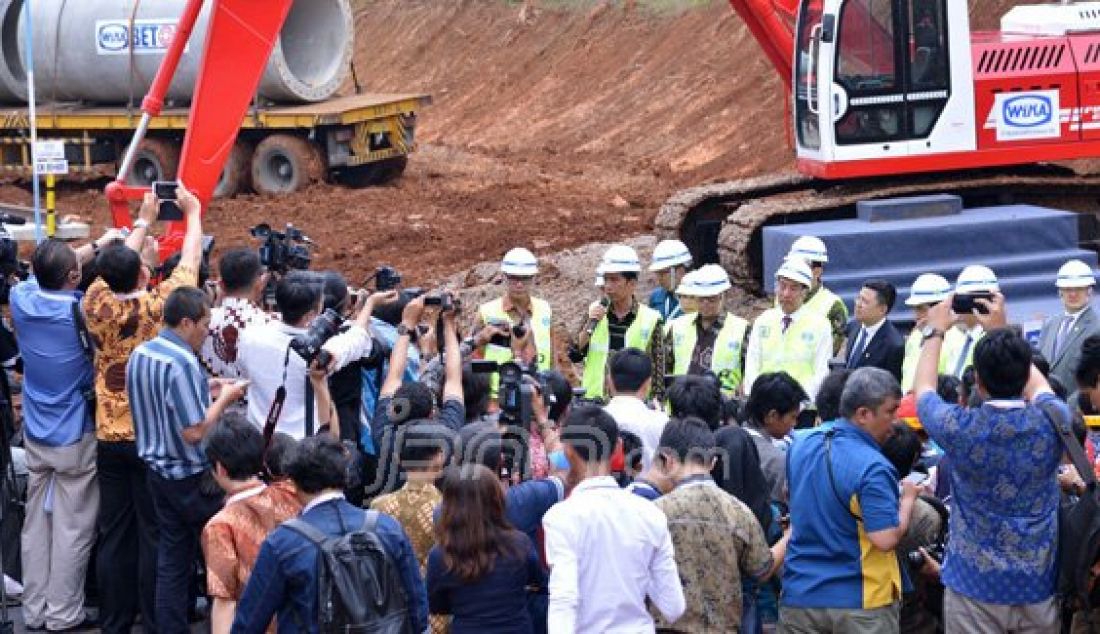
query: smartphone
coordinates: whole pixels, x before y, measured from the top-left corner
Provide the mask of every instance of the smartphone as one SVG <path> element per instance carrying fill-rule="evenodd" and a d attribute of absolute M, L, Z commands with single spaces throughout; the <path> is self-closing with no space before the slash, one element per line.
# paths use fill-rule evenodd
<path fill-rule="evenodd" d="M 982 314 L 988 314 L 988 309 L 982 304 L 976 302 L 976 300 L 981 299 L 992 301 L 993 297 L 992 293 L 986 292 L 979 292 L 968 294 L 955 294 L 952 301 L 952 309 L 956 314 L 963 315 L 963 314 L 970 315 L 975 310 Z"/>
<path fill-rule="evenodd" d="M 442 296 L 436 295 L 433 295 L 425 297 L 424 302 L 424 306 L 442 306 L 443 302 Z"/>
<path fill-rule="evenodd" d="M 155 181 L 152 186 L 153 192 L 159 203 L 158 221 L 172 221 L 183 220 L 184 216 L 182 210 L 177 201 L 177 196 L 176 191 L 180 184 L 175 181 Z"/>
<path fill-rule="evenodd" d="M 927 474 L 918 472 L 912 472 L 901 480 L 903 482 L 907 482 L 919 487 L 923 485 L 928 481 L 929 477 Z"/>

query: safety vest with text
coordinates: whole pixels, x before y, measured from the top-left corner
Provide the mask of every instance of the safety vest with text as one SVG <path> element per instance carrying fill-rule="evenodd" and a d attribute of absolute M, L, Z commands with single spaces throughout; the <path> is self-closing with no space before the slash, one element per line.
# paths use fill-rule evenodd
<path fill-rule="evenodd" d="M 784 334 L 782 326 L 783 311 L 776 309 L 769 309 L 760 315 L 753 324 L 753 329 L 758 331 L 761 353 L 759 374 L 784 371 L 797 381 L 809 395 L 817 370 L 815 365 L 817 351 L 822 338 L 831 338 L 832 333 L 828 320 L 819 313 L 808 311 L 800 314 L 800 318 L 792 322 Z"/>
<path fill-rule="evenodd" d="M 718 378 L 724 392 L 732 394 L 740 384 L 742 379 L 742 349 L 749 324 L 747 320 L 727 312 L 723 325 L 716 338 L 711 359 L 711 369 Z M 687 375 L 698 337 L 697 324 L 698 313 L 692 313 L 672 322 L 671 333 L 674 362 L 672 374 L 678 376 Z"/>
<path fill-rule="evenodd" d="M 608 320 L 606 315 L 597 325 L 589 340 L 587 353 L 585 357 L 582 385 L 585 390 L 586 398 L 604 398 L 605 375 L 607 362 L 610 354 L 610 334 Z M 649 353 L 649 346 L 654 331 L 662 319 L 659 312 L 638 302 L 636 306 L 637 311 L 634 320 L 625 333 L 624 348 L 635 348 Z"/>

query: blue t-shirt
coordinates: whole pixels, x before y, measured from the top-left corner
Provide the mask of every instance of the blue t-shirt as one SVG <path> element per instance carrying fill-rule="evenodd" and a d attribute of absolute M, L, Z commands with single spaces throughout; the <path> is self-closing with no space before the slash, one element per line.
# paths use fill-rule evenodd
<path fill-rule="evenodd" d="M 73 445 L 86 433 L 94 430 L 94 418 L 83 393 L 92 388 L 93 368 L 80 342 L 74 322 L 72 309 L 75 302 L 78 308 L 83 293 L 76 291 L 48 291 L 40 288 L 35 278 L 31 277 L 11 289 L 10 302 L 13 322 L 18 335 L 18 346 L 24 362 L 23 407 L 25 420 L 24 427 L 26 436 L 38 444 L 54 447 Z"/>
<path fill-rule="evenodd" d="M 868 433 L 844 419 L 814 429 L 797 431 L 788 454 L 787 470 L 792 531 L 782 577 L 784 605 L 801 608 L 871 609 L 893 604 L 901 595 L 900 565 L 895 553 L 878 550 L 869 540 L 866 534 L 897 527 L 899 523 L 899 490 L 896 470 L 881 453 L 878 445 Z M 830 480 L 825 459 L 829 455 L 834 479 Z M 831 446 L 827 454 L 825 447 L 831 433 Z"/>
<path fill-rule="evenodd" d="M 918 400 L 918 416 L 925 430 L 944 451 L 951 464 L 950 484 L 953 498 L 949 538 L 941 577 L 945 586 L 963 595 L 983 602 L 1015 605 L 1035 603 L 1049 599 L 1055 593 L 1055 567 L 1059 492 L 1056 475 L 1063 449 L 1047 416 L 1036 404 L 1049 400 L 1069 421 L 1067 406 L 1051 394 L 1041 394 L 1031 406 L 1021 401 L 988 401 L 978 408 L 967 409 L 947 403 L 933 392 L 926 392 Z"/>
<path fill-rule="evenodd" d="M 649 299 L 649 306 L 661 314 L 662 318 L 666 321 L 683 315 L 678 298 L 673 294 L 661 287 L 658 287 L 651 292 Z"/>

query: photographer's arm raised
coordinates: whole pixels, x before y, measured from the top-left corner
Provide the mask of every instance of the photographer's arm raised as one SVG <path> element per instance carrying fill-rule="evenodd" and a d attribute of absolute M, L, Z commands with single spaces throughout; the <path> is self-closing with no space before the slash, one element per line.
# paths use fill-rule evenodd
<path fill-rule="evenodd" d="M 309 369 L 309 378 L 314 394 L 318 422 L 317 429 L 328 426 L 328 433 L 338 439 L 340 431 L 333 399 L 329 388 L 327 376 L 327 368 L 318 366 L 316 358 Z"/>
<path fill-rule="evenodd" d="M 89 264 L 95 257 L 98 250 L 117 239 L 121 239 L 123 235 L 121 231 L 115 228 L 111 228 L 106 230 L 101 237 L 74 250 L 82 266 Z"/>
<path fill-rule="evenodd" d="M 323 349 L 333 356 L 328 368 L 330 373 L 341 369 L 352 363 L 370 355 L 372 344 L 369 327 L 371 315 L 376 307 L 397 300 L 397 291 L 372 294 L 367 300 L 364 307 L 360 310 L 350 328 L 345 331 L 334 336 L 323 345 Z"/>
<path fill-rule="evenodd" d="M 462 356 L 460 352 L 460 346 L 457 334 L 456 311 L 444 311 L 442 318 L 444 327 L 445 355 L 445 381 L 443 387 L 442 401 L 453 399 L 463 402 L 464 396 L 462 385 Z"/>
<path fill-rule="evenodd" d="M 180 265 L 189 267 L 191 271 L 198 271 L 202 256 L 202 237 L 201 204 L 195 195 L 180 185 L 177 189 L 178 202 L 186 220 L 186 231 L 181 250 Z"/>
<path fill-rule="evenodd" d="M 125 241 L 125 245 L 136 252 L 141 253 L 145 239 L 153 222 L 155 222 L 158 214 L 158 206 L 156 198 L 152 192 L 146 192 L 143 197 L 142 203 L 138 215 L 142 223 L 135 223 Z"/>
<path fill-rule="evenodd" d="M 386 378 L 380 391 L 380 398 L 392 397 L 400 386 L 407 363 L 408 347 L 410 343 L 410 338 L 409 334 L 399 335 L 394 344 L 389 361 L 389 367 Z M 424 297 L 419 297 L 407 303 L 403 310 L 401 323 L 407 332 L 412 332 L 418 324 L 424 308 Z"/>

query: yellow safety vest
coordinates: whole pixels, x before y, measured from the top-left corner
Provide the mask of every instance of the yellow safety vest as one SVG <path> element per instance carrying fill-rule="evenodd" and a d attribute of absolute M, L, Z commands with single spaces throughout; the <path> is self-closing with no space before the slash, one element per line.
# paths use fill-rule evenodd
<path fill-rule="evenodd" d="M 718 378 L 724 392 L 730 394 L 734 392 L 742 381 L 742 348 L 748 326 L 747 320 L 727 312 L 723 325 L 716 338 L 711 363 L 711 369 Z M 697 340 L 696 313 L 691 313 L 673 321 L 671 331 L 674 362 L 672 374 L 676 376 L 687 375 Z"/>
<path fill-rule="evenodd" d="M 829 311 L 839 302 L 843 309 L 845 320 L 846 321 L 848 317 L 848 311 L 846 306 L 840 298 L 834 293 L 822 285 L 803 305 L 803 309 L 828 318 Z"/>
<path fill-rule="evenodd" d="M 945 335 L 941 351 L 940 368 L 940 373 L 950 373 L 961 379 L 961 373 L 956 373 L 959 358 L 966 344 L 967 334 L 957 327 L 951 327 Z M 984 329 L 981 329 L 970 345 L 962 369 L 972 365 L 974 350 L 985 333 Z"/>
<path fill-rule="evenodd" d="M 915 378 L 915 372 L 920 356 L 920 352 L 922 345 L 923 335 L 919 329 L 914 328 L 906 341 L 901 386 L 904 394 L 912 391 Z M 938 374 L 944 373 L 947 360 L 946 349 L 942 346 L 937 370 Z"/>
<path fill-rule="evenodd" d="M 536 350 L 536 364 L 539 370 L 546 370 L 552 368 L 552 344 L 551 335 L 552 311 L 547 301 L 531 297 L 532 313 L 529 326 L 531 330 Z M 514 325 L 512 318 L 503 308 L 503 299 L 499 298 L 479 305 L 479 314 L 485 325 L 494 322 L 506 322 L 510 325 Z M 513 354 L 509 347 L 488 343 L 484 350 L 484 359 L 504 363 L 513 360 Z M 494 373 L 491 378 L 491 392 L 494 398 L 498 391 L 499 375 Z"/>
<path fill-rule="evenodd" d="M 610 335 L 608 321 L 606 315 L 597 325 L 589 340 L 587 354 L 585 358 L 582 382 L 587 398 L 604 398 L 604 391 L 606 366 L 610 353 Z M 625 333 L 624 348 L 635 348 L 649 353 L 649 346 L 654 330 L 662 319 L 660 313 L 645 305 L 637 303 L 637 313 L 632 324 Z"/>
<path fill-rule="evenodd" d="M 760 315 L 753 324 L 753 329 L 757 331 L 760 343 L 761 355 L 759 374 L 784 371 L 797 381 L 812 398 L 811 388 L 817 370 L 815 366 L 816 354 L 821 339 L 831 339 L 832 333 L 829 322 L 823 315 L 813 312 L 800 313 L 800 318 L 791 323 L 785 334 L 782 328 L 783 311 L 777 309 L 769 309 Z"/>

